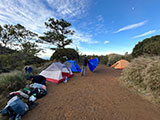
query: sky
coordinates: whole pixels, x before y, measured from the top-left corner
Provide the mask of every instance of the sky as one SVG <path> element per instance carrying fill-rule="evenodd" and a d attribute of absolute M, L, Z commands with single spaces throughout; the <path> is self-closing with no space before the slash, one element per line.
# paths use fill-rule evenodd
<path fill-rule="evenodd" d="M 58 19 L 64 19 L 73 25 L 70 29 L 75 30 L 75 34 L 72 37 L 73 43 L 66 47 L 78 48 L 81 54 L 94 55 L 92 54 L 100 55 L 104 55 L 113 53 L 124 54 L 127 52 L 131 53 L 133 48 L 138 42 L 155 35 L 160 35 L 160 17 L 159 13 L 160 9 L 160 0 L 0 0 L 0 25 L 9 24 L 21 24 L 28 29 L 41 35 L 46 31 L 44 23 L 51 17 Z M 54 51 L 49 50 L 48 47 L 52 47 L 52 45 L 41 45 L 44 49 L 45 53 L 38 54 L 41 58 L 50 58 Z"/>

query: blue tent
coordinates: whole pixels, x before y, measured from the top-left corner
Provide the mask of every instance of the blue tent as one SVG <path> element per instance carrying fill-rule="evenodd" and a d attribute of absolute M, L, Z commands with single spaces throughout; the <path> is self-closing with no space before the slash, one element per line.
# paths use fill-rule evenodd
<path fill-rule="evenodd" d="M 98 58 L 93 58 L 95 59 L 90 59 L 88 63 L 89 68 L 92 73 L 98 65 L 99 63 L 99 62 Z"/>
<path fill-rule="evenodd" d="M 81 72 L 81 70 L 79 66 L 76 62 L 75 60 L 68 60 L 67 62 L 71 63 L 72 64 L 71 68 L 72 72 Z"/>

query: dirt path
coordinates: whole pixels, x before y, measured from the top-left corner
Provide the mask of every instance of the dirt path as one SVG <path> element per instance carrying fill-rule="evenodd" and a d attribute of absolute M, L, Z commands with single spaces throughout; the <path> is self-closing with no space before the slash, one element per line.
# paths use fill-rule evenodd
<path fill-rule="evenodd" d="M 75 74 L 75 76 L 71 78 L 67 84 L 62 83 L 58 85 L 50 83 L 48 85 L 48 95 L 38 100 L 38 105 L 34 110 L 30 111 L 24 116 L 23 115 L 23 120 L 160 120 L 160 113 L 159 106 L 154 105 L 146 100 L 142 99 L 139 95 L 129 91 L 127 89 L 120 85 L 117 79 L 120 75 L 120 71 L 113 70 L 102 65 L 100 65 L 94 73 L 88 71 L 86 77 L 81 77 L 79 73 Z"/>

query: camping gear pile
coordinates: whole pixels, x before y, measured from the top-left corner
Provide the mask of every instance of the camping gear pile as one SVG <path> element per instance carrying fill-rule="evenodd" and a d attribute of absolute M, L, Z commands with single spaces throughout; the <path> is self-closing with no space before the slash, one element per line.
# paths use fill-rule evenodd
<path fill-rule="evenodd" d="M 11 120 L 20 120 L 21 118 L 21 116 L 23 116 L 25 112 L 34 108 L 37 104 L 36 102 L 35 104 L 36 99 L 38 99 L 46 95 L 47 94 L 47 90 L 45 85 L 40 84 L 36 83 L 35 83 L 28 85 L 24 88 L 17 91 L 16 91 L 9 93 L 8 97 L 9 101 L 8 100 L 7 104 L 4 109 L 0 111 L 0 112 L 2 115 L 6 115 L 8 114 Z"/>

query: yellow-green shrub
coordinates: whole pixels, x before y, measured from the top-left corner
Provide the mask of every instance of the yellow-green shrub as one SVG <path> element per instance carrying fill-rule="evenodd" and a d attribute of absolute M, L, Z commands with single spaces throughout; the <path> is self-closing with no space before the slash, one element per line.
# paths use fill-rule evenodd
<path fill-rule="evenodd" d="M 153 57 L 148 57 L 145 56 L 134 59 L 125 69 L 124 69 L 122 73 L 121 80 L 125 80 L 123 81 L 127 82 L 132 86 L 138 89 L 140 88 L 157 96 L 158 95 L 160 95 L 160 61 L 160 57 L 157 56 Z"/>

